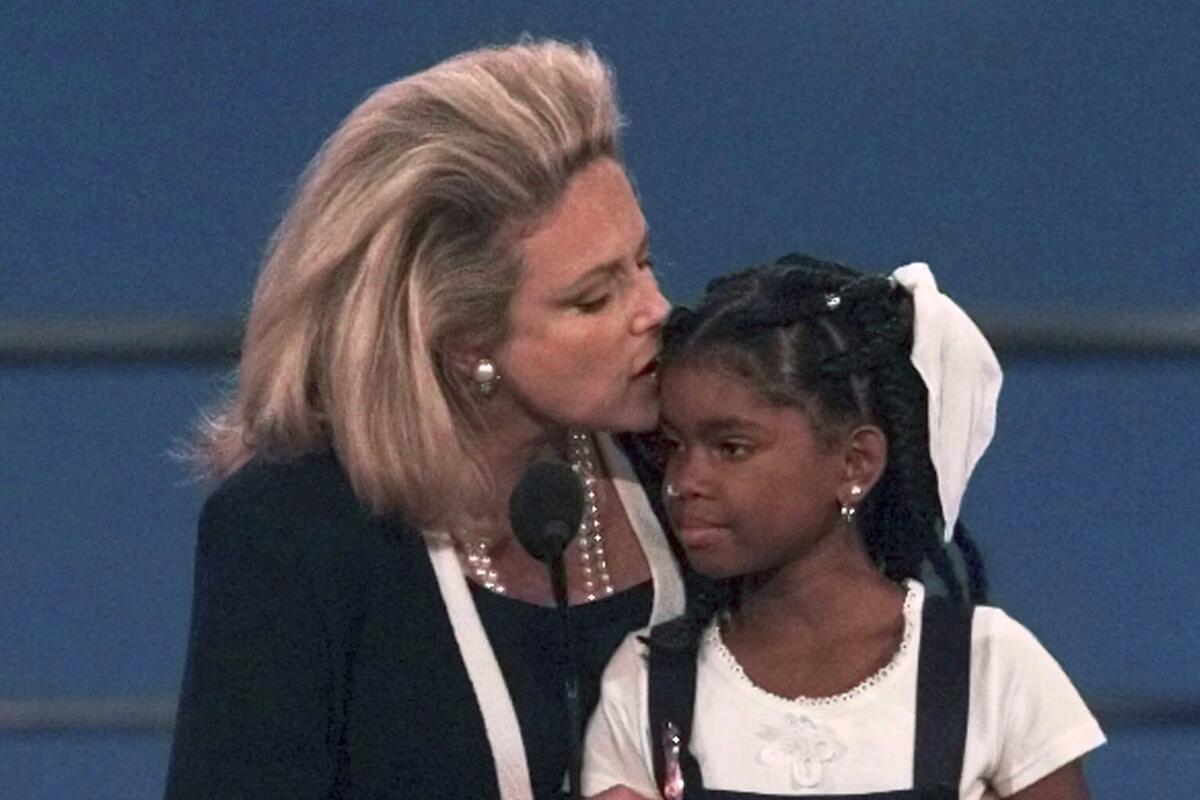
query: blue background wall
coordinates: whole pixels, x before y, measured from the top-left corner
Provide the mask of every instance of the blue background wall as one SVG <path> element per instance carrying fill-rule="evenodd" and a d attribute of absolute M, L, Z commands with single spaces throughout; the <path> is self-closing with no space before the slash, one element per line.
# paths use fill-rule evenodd
<path fill-rule="evenodd" d="M 324 138 L 370 88 L 472 46 L 530 33 L 591 41 L 614 64 L 629 125 L 625 142 L 669 295 L 685 300 L 715 273 L 797 249 L 880 269 L 922 258 L 968 310 L 1013 309 L 1051 314 L 1075 310 L 1200 311 L 1200 100 L 1200 7 L 1195 4 L 810 3 L 459 2 L 455 3 L 5 3 L 0 16 L 0 320 L 84 316 L 235 318 L 245 313 L 260 254 L 295 178 Z M 1200 361 L 1009 361 L 997 441 L 981 465 L 964 508 L 991 562 L 998 601 L 1034 630 L 1093 699 L 1200 699 L 1197 469 Z M 202 408 L 214 402 L 227 376 L 216 368 L 91 366 L 0 368 L 0 700 L 174 695 L 186 638 L 194 519 L 204 492 L 166 455 Z M 160 793 L 170 739 L 166 732 L 0 734 L 0 798 L 155 797 Z M 1119 726 L 1088 768 L 1097 797 L 1193 798 L 1200 779 L 1200 728 Z"/>

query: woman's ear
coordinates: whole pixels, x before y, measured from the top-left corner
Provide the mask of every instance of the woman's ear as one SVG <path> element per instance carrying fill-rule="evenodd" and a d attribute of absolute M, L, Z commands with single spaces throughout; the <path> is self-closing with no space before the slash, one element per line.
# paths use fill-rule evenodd
<path fill-rule="evenodd" d="M 443 356 L 444 369 L 452 375 L 455 381 L 468 388 L 473 395 L 483 399 L 491 398 L 500 384 L 501 376 L 497 365 L 479 346 L 453 346 L 446 349 Z"/>
<path fill-rule="evenodd" d="M 471 381 L 475 369 L 482 357 L 473 348 L 461 347 L 449 347 L 444 352 L 444 364 L 456 378 L 466 383 Z"/>
<path fill-rule="evenodd" d="M 443 365 L 443 369 L 450 373 L 459 380 L 470 383 L 480 362 L 491 359 L 490 350 L 485 343 L 470 335 L 455 337 L 443 343 L 439 351 L 439 358 Z"/>
<path fill-rule="evenodd" d="M 855 506 L 867 495 L 882 476 L 887 464 L 888 446 L 886 436 L 878 426 L 867 424 L 853 427 L 844 441 L 843 479 L 839 491 L 839 500 L 844 505 Z"/>

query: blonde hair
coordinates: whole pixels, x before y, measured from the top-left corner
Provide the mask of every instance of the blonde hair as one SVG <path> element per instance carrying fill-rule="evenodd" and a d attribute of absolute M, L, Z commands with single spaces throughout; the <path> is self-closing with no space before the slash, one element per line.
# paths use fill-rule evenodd
<path fill-rule="evenodd" d="M 378 89 L 349 115 L 307 168 L 291 207 L 271 241 L 255 291 L 232 401 L 206 423 L 199 449 L 210 473 L 223 478 L 256 455 L 285 456 L 333 448 L 359 498 L 376 513 L 399 513 L 423 526 L 444 519 L 446 500 L 479 496 L 489 479 L 477 456 L 478 408 L 469 388 L 446 364 L 447 346 L 466 342 L 485 351 L 507 335 L 507 310 L 521 271 L 517 246 L 522 230 L 553 206 L 574 174 L 596 158 L 617 157 L 618 114 L 611 71 L 589 46 L 525 40 L 515 45 L 471 51 Z"/>

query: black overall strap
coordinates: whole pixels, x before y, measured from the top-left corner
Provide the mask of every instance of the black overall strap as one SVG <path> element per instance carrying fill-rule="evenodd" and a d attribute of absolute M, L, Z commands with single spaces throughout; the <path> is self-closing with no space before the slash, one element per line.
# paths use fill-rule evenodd
<path fill-rule="evenodd" d="M 648 693 L 650 737 L 656 785 L 661 793 L 666 781 L 666 749 L 664 738 L 669 722 L 679 734 L 680 766 L 687 796 L 695 798 L 702 787 L 699 768 L 689 749 L 692 726 L 697 672 L 697 650 L 695 645 L 674 647 L 656 643 L 649 646 Z"/>
<path fill-rule="evenodd" d="M 924 603 L 919 651 L 914 759 L 914 786 L 920 789 L 945 791 L 947 797 L 956 797 L 961 779 L 969 710 L 972 607 L 958 606 L 946 598 L 927 596 Z"/>

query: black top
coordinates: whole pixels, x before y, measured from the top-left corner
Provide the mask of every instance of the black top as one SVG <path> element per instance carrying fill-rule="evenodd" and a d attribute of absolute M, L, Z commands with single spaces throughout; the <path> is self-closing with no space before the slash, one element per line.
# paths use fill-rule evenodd
<path fill-rule="evenodd" d="M 166 788 L 166 798 L 256 798 L 498 798 L 498 782 L 482 719 L 423 540 L 411 525 L 370 515 L 356 499 L 339 464 L 331 454 L 316 454 L 289 461 L 254 460 L 225 481 L 206 502 L 199 522 L 191 629 Z M 499 638 L 496 650 L 504 675 L 522 674 L 529 655 Z M 631 612 L 602 636 L 607 641 L 625 624 L 630 630 L 647 622 Z M 484 611 L 488 632 L 509 629 L 491 610 Z M 528 728 L 527 698 L 515 702 L 523 728 Z M 563 764 L 534 767 L 561 776 L 567 767 Z M 631 453 L 636 468 L 645 480 L 646 464 Z M 556 694 L 559 685 L 541 687 Z"/>
<path fill-rule="evenodd" d="M 471 583 L 472 595 L 516 709 L 535 798 L 553 798 L 559 795 L 569 754 L 568 720 L 563 690 L 567 669 L 560 611 L 501 596 Z M 580 632 L 576 643 L 581 706 L 588 715 L 598 702 L 601 673 L 615 650 L 630 630 L 643 626 L 650 617 L 653 595 L 649 581 L 610 597 L 570 608 L 573 626 Z"/>

